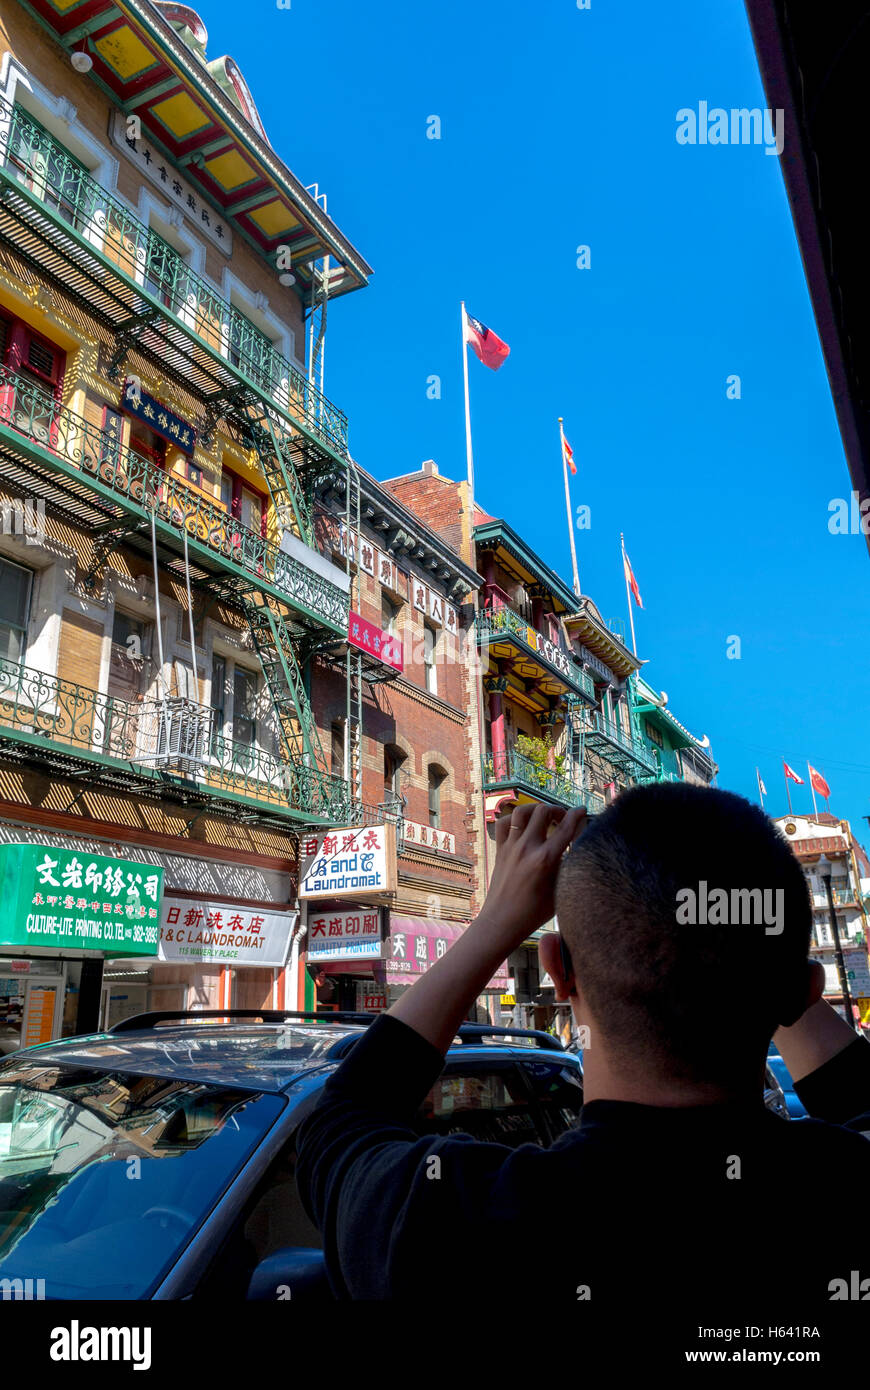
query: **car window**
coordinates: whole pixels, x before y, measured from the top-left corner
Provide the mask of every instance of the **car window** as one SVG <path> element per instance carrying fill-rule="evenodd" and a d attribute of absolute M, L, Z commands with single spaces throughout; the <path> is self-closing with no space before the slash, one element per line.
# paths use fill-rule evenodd
<path fill-rule="evenodd" d="M 551 1141 L 577 1124 L 583 1102 L 582 1079 L 578 1068 L 557 1058 L 553 1060 L 529 1059 L 520 1063 L 528 1079 L 549 1130 Z"/>
<path fill-rule="evenodd" d="M 449 1064 L 428 1094 L 416 1118 L 415 1129 L 421 1134 L 467 1133 L 478 1140 L 500 1143 L 515 1147 L 523 1143 L 544 1143 L 547 1137 L 541 1133 L 540 1122 L 527 1086 L 514 1062 L 494 1063 L 468 1062 Z"/>
<path fill-rule="evenodd" d="M 147 1297 L 174 1262 L 229 1183 L 277 1119 L 285 1103 L 283 1097 L 162 1077 L 43 1065 L 33 1060 L 10 1060 L 0 1070 L 0 1278 L 25 1278 L 34 1270 L 45 1270 L 46 1298 L 138 1299 Z"/>

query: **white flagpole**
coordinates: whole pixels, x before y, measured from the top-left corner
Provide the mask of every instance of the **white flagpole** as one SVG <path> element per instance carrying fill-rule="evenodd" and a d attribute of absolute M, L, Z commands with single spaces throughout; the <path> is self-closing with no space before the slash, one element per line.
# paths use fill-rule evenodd
<path fill-rule="evenodd" d="M 624 545 L 624 533 L 621 533 L 621 546 L 628 607 L 632 642 L 632 649 L 635 656 L 637 656 L 635 631 L 631 598 Z"/>
<path fill-rule="evenodd" d="M 566 451 L 562 417 L 559 417 L 560 442 L 562 454 L 567 516 L 572 562 L 574 591 L 579 598 L 581 593 L 573 527 Z"/>
<path fill-rule="evenodd" d="M 472 444 L 468 369 L 466 329 L 466 314 L 464 300 L 461 307 L 462 347 L 464 383 L 465 428 L 466 434 L 467 475 L 469 494 L 470 525 L 473 532 L 474 522 L 474 470 Z"/>
<path fill-rule="evenodd" d="M 818 814 L 815 792 L 812 779 L 812 775 L 808 761 L 807 762 L 808 778 L 811 790 L 814 810 L 814 817 L 817 818 Z"/>

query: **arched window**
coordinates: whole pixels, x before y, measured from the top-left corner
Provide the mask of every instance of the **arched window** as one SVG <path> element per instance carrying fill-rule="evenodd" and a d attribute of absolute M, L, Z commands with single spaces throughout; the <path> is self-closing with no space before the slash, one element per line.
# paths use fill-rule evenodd
<path fill-rule="evenodd" d="M 428 624 L 424 624 L 423 634 L 424 638 L 423 660 L 424 664 L 425 687 L 430 693 L 437 694 L 437 634 Z"/>
<path fill-rule="evenodd" d="M 447 775 L 444 769 L 432 764 L 428 770 L 428 796 L 429 824 L 432 828 L 441 829 L 441 787 Z"/>
<path fill-rule="evenodd" d="M 388 805 L 400 803 L 402 799 L 401 780 L 401 771 L 406 758 L 404 751 L 396 744 L 386 744 L 384 748 L 384 802 Z"/>

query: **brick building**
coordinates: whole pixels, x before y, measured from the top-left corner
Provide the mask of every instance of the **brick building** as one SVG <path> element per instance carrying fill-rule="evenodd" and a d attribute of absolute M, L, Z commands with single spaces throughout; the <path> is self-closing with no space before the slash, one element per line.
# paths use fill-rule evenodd
<path fill-rule="evenodd" d="M 352 577 L 351 624 L 361 618 L 359 640 L 368 644 L 361 663 L 360 713 L 354 711 L 354 678 L 345 665 L 360 649 L 345 643 L 321 653 L 312 670 L 312 698 L 322 742 L 331 749 L 331 772 L 346 779 L 374 816 L 378 809 L 397 830 L 397 892 L 385 906 L 386 960 L 367 960 L 344 955 L 341 943 L 321 948 L 319 996 L 354 1009 L 373 997 L 380 1007 L 445 951 L 481 905 L 481 818 L 476 812 L 474 772 L 479 763 L 473 599 L 481 579 L 445 540 L 364 471 L 359 471 L 358 517 L 348 528 L 348 500 L 342 475 L 325 480 L 317 494 L 317 531 L 323 553 L 339 564 L 349 557 Z M 348 902 L 316 903 L 317 918 L 348 909 Z M 505 979 L 494 980 L 490 992 L 503 992 Z M 310 926 L 305 944 L 317 950 Z"/>

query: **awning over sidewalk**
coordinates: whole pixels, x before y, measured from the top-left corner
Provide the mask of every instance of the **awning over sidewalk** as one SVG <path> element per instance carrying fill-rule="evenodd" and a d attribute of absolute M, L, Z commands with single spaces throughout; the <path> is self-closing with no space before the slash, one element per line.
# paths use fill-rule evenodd
<path fill-rule="evenodd" d="M 388 986 L 410 983 L 436 962 L 463 933 L 468 924 L 449 923 L 438 919 L 391 915 L 390 936 L 385 946 L 386 959 L 383 963 L 384 981 Z M 508 981 L 506 961 L 487 986 L 487 990 L 504 990 Z"/>

